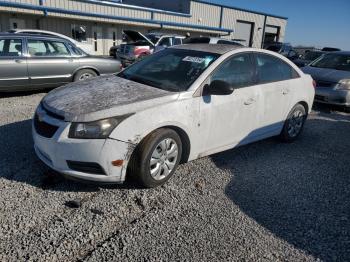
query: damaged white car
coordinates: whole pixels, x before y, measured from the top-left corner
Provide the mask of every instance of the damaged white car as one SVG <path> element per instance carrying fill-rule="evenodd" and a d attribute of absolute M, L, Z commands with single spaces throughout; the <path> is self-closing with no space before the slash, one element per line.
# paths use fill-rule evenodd
<path fill-rule="evenodd" d="M 145 187 L 154 187 L 165 183 L 173 174 L 179 164 L 238 146 L 273 136 L 279 136 L 286 142 L 295 140 L 301 132 L 308 113 L 311 109 L 315 92 L 312 78 L 302 72 L 291 62 L 278 54 L 263 50 L 224 45 L 193 44 L 173 47 L 150 56 L 117 74 L 70 84 L 54 90 L 46 95 L 36 110 L 33 122 L 33 134 L 36 154 L 45 164 L 57 171 L 74 178 L 99 182 L 122 183 L 128 176 L 132 177 Z"/>

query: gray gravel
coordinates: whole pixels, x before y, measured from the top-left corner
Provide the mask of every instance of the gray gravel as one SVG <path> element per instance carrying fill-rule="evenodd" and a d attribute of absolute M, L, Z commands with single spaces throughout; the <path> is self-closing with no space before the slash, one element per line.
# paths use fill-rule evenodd
<path fill-rule="evenodd" d="M 274 138 L 197 160 L 179 167 L 174 177 L 165 186 L 151 190 L 139 190 L 130 185 L 118 186 L 95 186 L 68 181 L 46 167 L 35 156 L 32 146 L 30 118 L 44 93 L 24 94 L 0 98 L 0 261 L 23 261 L 27 260 L 44 261 L 101 261 L 105 260 L 124 261 L 270 261 L 350 261 L 350 114 L 333 111 L 315 111 L 310 116 L 303 136 L 294 144 L 281 144 Z"/>

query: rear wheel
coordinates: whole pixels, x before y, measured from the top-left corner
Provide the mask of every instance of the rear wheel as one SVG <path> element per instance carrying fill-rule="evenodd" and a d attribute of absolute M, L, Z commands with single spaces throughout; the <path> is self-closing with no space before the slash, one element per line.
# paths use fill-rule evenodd
<path fill-rule="evenodd" d="M 136 182 L 142 186 L 149 188 L 160 186 L 170 179 L 178 165 L 181 158 L 182 150 L 182 144 L 179 135 L 174 131 L 170 129 L 159 129 L 154 132 L 144 139 L 137 148 L 132 157 L 129 166 L 128 173 Z"/>
<path fill-rule="evenodd" d="M 92 78 L 97 76 L 97 73 L 94 71 L 90 69 L 81 69 L 83 70 L 79 70 L 75 75 L 73 80 L 74 82 L 81 81 Z"/>
<path fill-rule="evenodd" d="M 300 104 L 298 104 L 293 107 L 288 116 L 284 124 L 283 130 L 282 131 L 280 135 L 280 138 L 285 142 L 292 142 L 298 138 L 298 137 L 301 133 L 303 129 L 305 121 L 307 117 L 307 113 L 304 106 Z"/>

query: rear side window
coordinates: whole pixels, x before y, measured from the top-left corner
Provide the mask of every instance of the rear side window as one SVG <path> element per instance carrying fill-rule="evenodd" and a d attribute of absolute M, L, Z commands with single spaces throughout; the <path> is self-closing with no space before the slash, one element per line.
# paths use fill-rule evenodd
<path fill-rule="evenodd" d="M 0 57 L 17 57 L 22 56 L 22 40 L 20 39 L 1 39 L 0 42 Z"/>
<path fill-rule="evenodd" d="M 299 77 L 298 73 L 289 65 L 285 62 L 278 58 L 270 55 L 262 54 L 255 54 L 255 58 L 257 73 L 257 77 L 258 83 L 262 84 L 265 83 L 281 81 L 297 78 Z"/>
<path fill-rule="evenodd" d="M 230 83 L 233 87 L 238 88 L 254 85 L 254 71 L 249 54 L 243 54 L 237 55 L 229 58 L 220 65 L 211 77 L 211 81 L 218 80 L 224 81 Z"/>
<path fill-rule="evenodd" d="M 31 57 L 39 57 L 43 56 L 48 57 L 59 57 L 70 56 L 70 53 L 68 49 L 63 42 L 62 42 L 51 40 L 50 40 L 28 39 L 28 51 Z"/>
<path fill-rule="evenodd" d="M 167 37 L 165 38 L 164 38 L 160 41 L 158 45 L 161 46 L 167 47 L 171 46 L 171 38 Z"/>
<path fill-rule="evenodd" d="M 173 44 L 176 45 L 181 45 L 182 43 L 180 38 L 175 38 L 177 37 L 173 38 Z"/>

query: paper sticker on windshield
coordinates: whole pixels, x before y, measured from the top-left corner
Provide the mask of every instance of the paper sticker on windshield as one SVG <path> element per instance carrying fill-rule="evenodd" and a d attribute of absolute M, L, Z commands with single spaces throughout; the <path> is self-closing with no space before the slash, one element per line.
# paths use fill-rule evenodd
<path fill-rule="evenodd" d="M 196 63 L 202 63 L 207 59 L 199 57 L 185 56 L 187 57 L 183 58 L 183 61 L 191 62 Z"/>

